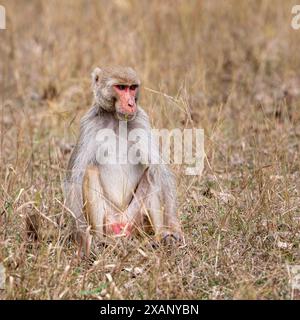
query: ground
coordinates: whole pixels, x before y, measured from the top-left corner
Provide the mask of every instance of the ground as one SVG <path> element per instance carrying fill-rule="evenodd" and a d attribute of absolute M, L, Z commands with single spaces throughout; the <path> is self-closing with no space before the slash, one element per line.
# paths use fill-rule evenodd
<path fill-rule="evenodd" d="M 291 27 L 293 1 L 199 0 L 175 1 L 120 1 L 25 1 L 7 0 L 2 2 L 6 9 L 7 30 L 0 30 L 0 138 L 0 262 L 6 282 L 0 290 L 0 299 L 291 299 L 297 297 L 297 290 L 292 290 L 293 266 L 299 265 L 300 171 L 299 143 L 300 131 L 300 31 Z M 124 241 L 115 246 L 104 247 L 94 261 L 81 260 L 76 253 L 76 247 L 69 241 L 70 217 L 64 207 L 61 185 L 70 153 L 78 132 L 79 119 L 91 104 L 90 74 L 95 66 L 129 65 L 137 70 L 142 80 L 141 104 L 149 114 L 153 126 L 157 128 L 203 128 L 205 133 L 205 168 L 201 176 L 185 176 L 183 166 L 171 165 L 178 182 L 179 213 L 187 243 L 176 249 L 148 247 L 147 241 Z M 40 238 L 35 242 L 26 237 L 26 218 L 37 215 L 40 225 Z"/>

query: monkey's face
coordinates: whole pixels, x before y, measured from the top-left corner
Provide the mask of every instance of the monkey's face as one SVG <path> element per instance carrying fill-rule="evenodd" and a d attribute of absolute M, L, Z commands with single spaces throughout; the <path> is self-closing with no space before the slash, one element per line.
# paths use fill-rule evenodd
<path fill-rule="evenodd" d="M 93 88 L 95 99 L 101 108 L 101 109 L 115 114 L 118 119 L 128 121 L 133 120 L 137 112 L 137 103 L 139 92 L 140 81 L 137 76 L 137 75 L 133 69 L 126 67 L 117 67 L 113 68 L 96 68 L 92 74 L 93 84 Z"/>
<path fill-rule="evenodd" d="M 117 85 L 113 85 L 113 89 L 115 92 L 115 106 L 116 116 L 117 116 L 119 120 L 131 120 L 135 117 L 137 110 L 138 85 L 136 84 L 130 84 L 132 85 L 124 84 L 115 84 Z"/>

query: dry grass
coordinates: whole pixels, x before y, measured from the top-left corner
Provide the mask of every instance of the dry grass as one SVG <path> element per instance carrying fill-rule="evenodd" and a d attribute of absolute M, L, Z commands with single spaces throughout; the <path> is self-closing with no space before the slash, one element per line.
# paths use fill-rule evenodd
<path fill-rule="evenodd" d="M 159 299 L 165 298 L 202 299 L 288 299 L 292 297 L 288 265 L 299 265 L 300 169 L 299 147 L 300 127 L 300 32 L 290 28 L 292 1 L 255 0 L 201 1 L 157 1 L 118 0 L 112 1 L 26 1 L 9 0 L 2 2 L 7 7 L 7 31 L 0 31 L 1 166 L 0 170 L 0 260 L 6 268 L 7 281 L 5 290 L 0 290 L 0 299 L 88 299 L 92 298 Z M 94 263 L 78 260 L 75 246 L 68 241 L 70 219 L 63 205 L 61 182 L 69 155 L 69 146 L 75 141 L 80 116 L 91 104 L 90 71 L 97 65 L 131 65 L 140 73 L 144 86 L 140 103 L 148 112 L 155 127 L 178 128 L 193 127 L 204 128 L 207 158 L 203 177 L 185 177 L 181 167 L 173 167 L 178 179 L 179 210 L 188 245 L 172 252 L 161 249 L 153 250 L 143 243 L 124 243 L 104 249 Z M 36 244 L 26 241 L 25 216 L 37 212 L 41 225 L 41 237 Z M 175 97 L 175 101 L 160 93 Z"/>

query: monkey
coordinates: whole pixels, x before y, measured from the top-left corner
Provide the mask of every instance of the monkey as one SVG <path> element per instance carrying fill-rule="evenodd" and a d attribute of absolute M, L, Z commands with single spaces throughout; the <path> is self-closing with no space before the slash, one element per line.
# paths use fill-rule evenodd
<path fill-rule="evenodd" d="M 176 185 L 174 176 L 165 163 L 152 164 L 150 161 L 133 163 L 100 163 L 96 153 L 102 148 L 101 143 L 97 143 L 97 134 L 101 133 L 103 129 L 111 129 L 116 135 L 118 144 L 123 145 L 124 139 L 129 143 L 125 153 L 127 153 L 131 142 L 127 141 L 129 134 L 135 129 L 141 129 L 149 135 L 151 130 L 150 121 L 148 116 L 138 103 L 141 82 L 136 72 L 131 67 L 96 67 L 92 73 L 92 89 L 94 98 L 91 109 L 82 117 L 80 124 L 80 132 L 77 142 L 70 156 L 64 185 L 65 201 L 67 207 L 75 219 L 75 232 L 77 241 L 88 255 L 93 239 L 105 241 L 114 237 L 129 237 L 135 235 L 141 230 L 147 230 L 147 234 L 153 232 L 156 240 L 163 243 L 176 242 L 181 243 L 184 239 L 177 211 Z M 118 127 L 121 122 L 126 124 L 128 135 L 118 136 Z M 160 157 L 158 146 L 153 145 L 150 150 L 150 154 Z M 146 155 L 147 161 L 150 155 Z"/>

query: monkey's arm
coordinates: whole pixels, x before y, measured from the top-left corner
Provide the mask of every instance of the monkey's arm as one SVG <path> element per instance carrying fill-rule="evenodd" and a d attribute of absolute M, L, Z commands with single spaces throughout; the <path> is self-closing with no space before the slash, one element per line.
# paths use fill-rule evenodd
<path fill-rule="evenodd" d="M 84 116 L 81 121 L 80 134 L 75 147 L 72 152 L 68 165 L 66 177 L 64 183 L 64 187 L 65 203 L 75 220 L 77 233 L 83 233 L 86 231 L 87 225 L 83 212 L 83 199 L 82 190 L 83 178 L 88 165 L 94 161 L 95 153 L 91 151 L 91 146 L 94 142 L 94 134 L 91 128 L 96 127 L 93 124 L 97 111 L 97 107 L 92 107 Z"/>

